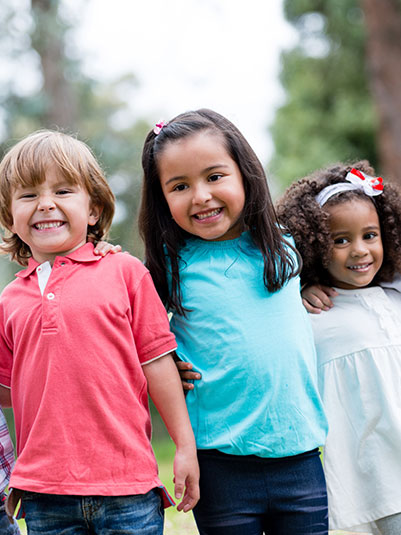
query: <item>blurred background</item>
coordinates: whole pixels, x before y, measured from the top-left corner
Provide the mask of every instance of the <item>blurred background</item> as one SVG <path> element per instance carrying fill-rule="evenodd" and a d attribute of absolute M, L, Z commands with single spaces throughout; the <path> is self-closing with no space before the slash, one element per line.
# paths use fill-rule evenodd
<path fill-rule="evenodd" d="M 247 0 L 155 0 L 144 2 L 136 0 L 0 0 L 0 155 L 23 136 L 39 128 L 59 129 L 76 135 L 90 145 L 103 166 L 117 199 L 117 209 L 111 239 L 141 258 L 143 250 L 135 227 L 141 180 L 140 156 L 143 140 L 150 127 L 161 119 L 166 120 L 185 110 L 208 106 L 227 116 L 241 129 L 265 165 L 273 196 L 277 197 L 288 184 L 315 169 L 338 160 L 367 158 L 386 179 L 400 180 L 401 158 L 401 0 L 338 0 L 331 2 L 316 0 Z M 0 258 L 0 289 L 10 280 L 18 267 Z"/>
<path fill-rule="evenodd" d="M 401 0 L 269 0 L 154 0 L 147 2 L 139 0 L 0 0 L 0 156 L 23 136 L 39 128 L 57 129 L 74 134 L 90 145 L 104 168 L 117 199 L 117 211 L 111 234 L 111 240 L 140 258 L 144 253 L 135 227 L 141 181 L 140 156 L 145 133 L 160 119 L 167 120 L 180 112 L 207 106 L 225 115 L 237 125 L 251 144 L 265 166 L 270 187 L 275 198 L 293 181 L 318 168 L 339 160 L 368 159 L 384 179 L 401 182 Z M 12 279 L 18 266 L 0 257 L 0 290 Z M 163 437 L 162 426 L 155 420 L 155 436 Z"/>

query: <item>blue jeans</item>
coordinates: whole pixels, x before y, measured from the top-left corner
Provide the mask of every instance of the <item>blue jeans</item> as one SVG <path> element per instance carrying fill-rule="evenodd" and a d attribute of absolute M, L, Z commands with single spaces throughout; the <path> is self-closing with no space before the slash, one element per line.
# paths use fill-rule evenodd
<path fill-rule="evenodd" d="M 77 496 L 44 494 L 29 492 L 25 492 L 22 501 L 22 506 L 26 516 L 28 535 L 91 535 L 163 535 L 164 512 L 161 497 L 158 490 L 154 489 L 144 495 L 118 496 Z"/>
<path fill-rule="evenodd" d="M 328 535 L 328 518 L 326 485 L 318 449 L 299 455 L 276 459 L 267 459 L 255 456 L 242 456 L 228 455 L 216 450 L 197 450 L 200 468 L 200 500 L 193 511 L 200 535 L 261 535 L 265 533 L 269 535 Z"/>
<path fill-rule="evenodd" d="M 16 521 L 11 525 L 5 512 L 5 508 L 3 499 L 4 495 L 0 495 L 0 535 L 19 535 L 20 531 L 18 525 Z"/>

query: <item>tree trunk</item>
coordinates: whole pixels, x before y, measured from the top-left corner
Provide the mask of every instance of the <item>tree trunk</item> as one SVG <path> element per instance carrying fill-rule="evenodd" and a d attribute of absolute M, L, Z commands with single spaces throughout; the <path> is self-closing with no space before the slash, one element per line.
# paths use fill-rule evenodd
<path fill-rule="evenodd" d="M 74 130 L 76 125 L 77 107 L 72 88 L 65 75 L 65 68 L 66 64 L 64 47 L 65 29 L 58 17 L 58 0 L 31 0 L 31 4 L 35 27 L 32 37 L 32 47 L 39 53 L 42 69 L 44 106 L 43 123 L 45 127 L 54 129 L 61 128 L 69 131 Z"/>
<path fill-rule="evenodd" d="M 378 149 L 382 172 L 387 179 L 401 184 L 401 9 L 399 0 L 361 0 L 361 5 L 364 14 L 367 31 L 366 55 L 368 72 L 372 94 L 377 108 L 379 122 L 378 135 Z"/>

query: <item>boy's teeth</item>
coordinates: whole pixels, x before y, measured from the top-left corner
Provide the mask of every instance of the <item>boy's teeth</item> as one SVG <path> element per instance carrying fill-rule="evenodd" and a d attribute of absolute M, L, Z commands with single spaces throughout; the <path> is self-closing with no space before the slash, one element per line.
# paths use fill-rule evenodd
<path fill-rule="evenodd" d="M 64 223 L 62 222 L 50 222 L 46 223 L 39 223 L 35 224 L 35 227 L 40 230 L 59 227 Z"/>
<path fill-rule="evenodd" d="M 213 210 L 209 212 L 201 214 L 197 214 L 195 217 L 198 219 L 202 220 L 203 219 L 217 215 L 220 211 L 221 209 L 219 208 L 214 210 Z"/>

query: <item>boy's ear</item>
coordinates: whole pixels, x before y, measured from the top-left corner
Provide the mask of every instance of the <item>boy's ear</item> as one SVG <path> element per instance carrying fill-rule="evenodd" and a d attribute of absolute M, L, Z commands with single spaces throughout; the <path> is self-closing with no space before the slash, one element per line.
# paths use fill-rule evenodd
<path fill-rule="evenodd" d="M 91 205 L 88 221 L 88 225 L 90 226 L 94 226 L 97 222 L 102 214 L 103 208 L 95 205 Z"/>

